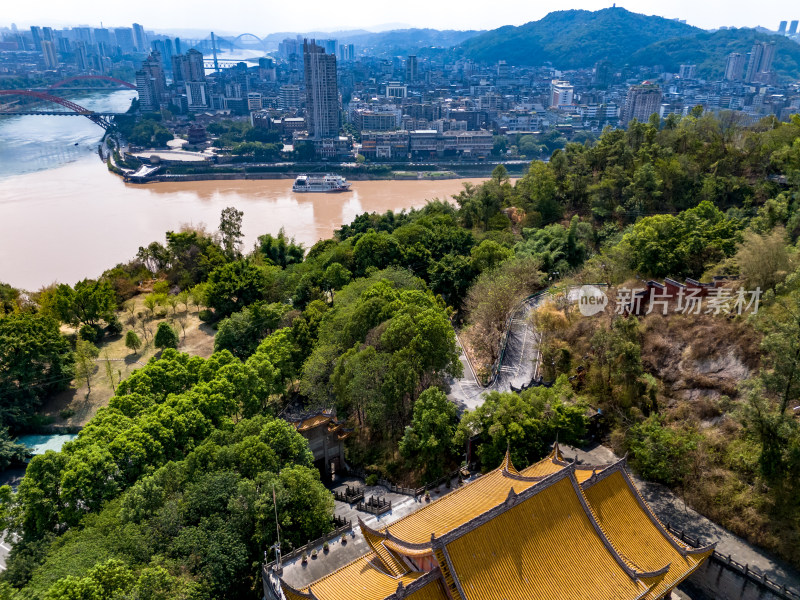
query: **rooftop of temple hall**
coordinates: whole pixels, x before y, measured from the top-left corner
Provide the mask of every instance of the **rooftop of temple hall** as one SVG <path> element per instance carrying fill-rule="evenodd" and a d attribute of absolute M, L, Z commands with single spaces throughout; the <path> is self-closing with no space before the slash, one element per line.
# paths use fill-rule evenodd
<path fill-rule="evenodd" d="M 651 510 L 629 475 L 625 459 L 602 465 L 578 465 L 565 459 L 557 443 L 548 457 L 524 469 L 516 470 L 508 453 L 500 466 L 431 502 L 387 524 L 358 519 L 361 535 L 358 539 L 362 554 L 343 566 L 297 588 L 273 570 L 265 570 L 264 583 L 267 598 L 334 600 L 425 600 L 544 599 L 560 598 L 654 600 L 665 597 L 713 553 L 714 545 L 695 549 L 673 536 Z"/>

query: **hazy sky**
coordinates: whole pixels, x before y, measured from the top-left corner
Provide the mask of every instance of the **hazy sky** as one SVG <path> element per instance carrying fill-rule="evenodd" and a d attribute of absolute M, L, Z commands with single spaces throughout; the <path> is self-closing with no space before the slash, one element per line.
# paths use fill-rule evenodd
<path fill-rule="evenodd" d="M 295 0 L 291 1 L 237 0 L 136 0 L 127 2 L 91 0 L 34 0 L 30 2 L 3 0 L 0 15 L 0 26 L 9 26 L 12 22 L 26 27 L 32 24 L 62 26 L 74 25 L 117 26 L 138 22 L 148 29 L 180 28 L 253 33 L 259 35 L 279 31 L 302 31 L 370 28 L 387 24 L 405 24 L 415 27 L 431 27 L 441 29 L 487 29 L 509 24 L 516 25 L 541 18 L 550 11 L 573 8 L 595 10 L 611 6 L 611 2 L 596 0 L 572 0 L 562 4 L 530 0 L 506 0 L 496 3 L 483 0 L 404 0 L 400 2 L 381 0 Z M 705 28 L 725 26 L 762 26 L 777 29 L 779 20 L 800 19 L 800 3 L 793 0 L 761 0 L 757 2 L 738 0 L 629 0 L 617 4 L 635 12 L 685 19 L 691 24 Z"/>

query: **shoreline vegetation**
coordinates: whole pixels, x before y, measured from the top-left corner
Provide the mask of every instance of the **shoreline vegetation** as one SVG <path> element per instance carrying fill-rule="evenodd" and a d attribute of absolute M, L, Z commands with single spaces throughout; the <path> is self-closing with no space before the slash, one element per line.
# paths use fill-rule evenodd
<path fill-rule="evenodd" d="M 113 580 L 117 596 L 191 599 L 236 598 L 260 592 L 259 560 L 277 540 L 276 519 L 285 553 L 333 530 L 333 496 L 323 487 L 306 440 L 280 416 L 292 405 L 310 411 L 331 407 L 352 432 L 345 446 L 347 464 L 406 486 L 431 481 L 459 466 L 468 440 L 474 441 L 472 458 L 484 472 L 499 465 L 507 451 L 518 469 L 544 457 L 554 441 L 577 446 L 588 440 L 590 418 L 601 414 L 595 437 L 623 455 L 641 479 L 666 485 L 693 508 L 748 541 L 800 567 L 800 422 L 794 413 L 800 381 L 800 115 L 787 124 L 768 119 L 751 126 L 696 110 L 687 116 L 631 123 L 627 130 L 606 130 L 594 144 L 569 144 L 513 182 L 502 165 L 481 185 L 468 184 L 450 202 L 434 201 L 411 211 L 362 214 L 308 249 L 284 233 L 260 235 L 252 248 L 243 247 L 242 211 L 224 208 L 216 232 L 190 226 L 140 248 L 135 257 L 90 280 L 28 292 L 0 284 L 0 386 L 2 429 L 8 442 L 39 414 L 43 401 L 77 383 L 99 396 L 93 374 L 107 342 L 115 339 L 120 356 L 147 363 L 125 377 L 107 372 L 112 395 L 72 443 L 32 459 L 17 490 L 0 486 L 0 528 L 17 537 L 0 580 L 0 598 L 66 598 Z M 708 280 L 720 276 L 764 294 L 757 314 L 616 314 L 612 308 L 589 319 L 570 307 L 567 294 L 542 304 L 534 316 L 545 386 L 486 394 L 479 407 L 458 415 L 448 382 L 463 375 L 455 328 L 490 365 L 497 356 L 505 325 L 517 301 L 550 286 L 604 282 L 613 290 L 642 288 L 644 279 Z M 196 319 L 200 351 L 181 346 L 181 337 L 191 338 L 187 318 Z"/>

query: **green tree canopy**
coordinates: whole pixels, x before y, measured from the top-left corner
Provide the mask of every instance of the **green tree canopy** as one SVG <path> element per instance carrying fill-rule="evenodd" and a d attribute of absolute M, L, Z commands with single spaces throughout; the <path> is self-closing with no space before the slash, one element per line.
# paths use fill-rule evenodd
<path fill-rule="evenodd" d="M 14 313 L 0 318 L 0 421 L 7 425 L 21 424 L 39 407 L 43 399 L 56 392 L 68 388 L 73 375 L 74 358 L 67 340 L 60 333 L 58 323 L 50 317 L 26 313 Z"/>
<path fill-rule="evenodd" d="M 436 479 L 440 476 L 449 462 L 454 458 L 455 450 L 453 440 L 458 420 L 456 406 L 448 400 L 446 394 L 438 388 L 430 388 L 421 393 L 414 405 L 411 424 L 405 428 L 404 436 L 400 441 L 399 449 L 402 456 L 411 462 L 418 472 L 424 472 L 428 480 Z"/>
<path fill-rule="evenodd" d="M 538 460 L 545 456 L 549 448 L 556 439 L 567 444 L 579 444 L 585 435 L 587 422 L 585 406 L 576 396 L 566 376 L 562 374 L 551 388 L 533 387 L 518 394 L 509 392 L 503 393 L 493 391 L 487 394 L 484 403 L 473 411 L 466 412 L 459 423 L 455 440 L 456 446 L 463 447 L 472 436 L 479 436 L 477 454 L 485 471 L 498 466 L 508 448 L 511 452 L 512 461 L 520 468 Z"/>

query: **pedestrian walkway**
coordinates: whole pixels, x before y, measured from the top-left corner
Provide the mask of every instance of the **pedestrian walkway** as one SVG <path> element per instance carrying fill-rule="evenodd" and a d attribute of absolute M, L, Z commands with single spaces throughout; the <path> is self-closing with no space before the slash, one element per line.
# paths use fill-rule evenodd
<path fill-rule="evenodd" d="M 392 502 L 392 510 L 378 517 L 364 512 L 357 511 L 354 506 L 337 500 L 334 511 L 337 516 L 353 522 L 353 531 L 346 536 L 346 543 L 342 544 L 341 539 L 333 540 L 329 543 L 329 552 L 325 554 L 320 546 L 317 559 L 310 559 L 304 565 L 300 556 L 285 563 L 282 578 L 291 586 L 299 589 L 345 565 L 369 551 L 369 547 L 357 524 L 358 516 L 369 527 L 380 530 L 395 521 L 428 505 L 423 496 L 416 497 L 393 493 L 383 486 L 364 486 L 363 481 L 356 478 L 345 478 L 337 481 L 332 490 L 343 491 L 347 485 L 363 487 L 365 498 L 375 496 Z M 432 502 L 451 490 L 441 485 L 441 487 L 430 491 Z"/>
<path fill-rule="evenodd" d="M 510 320 L 504 354 L 495 379 L 490 385 L 484 388 L 478 381 L 471 365 L 462 348 L 460 338 L 458 341 L 461 352 L 461 361 L 464 367 L 464 374 L 461 378 L 449 380 L 450 390 L 448 397 L 461 410 L 473 410 L 483 403 L 483 394 L 492 391 L 506 392 L 511 391 L 512 386 L 519 388 L 530 383 L 537 371 L 538 361 L 538 345 L 539 339 L 530 322 L 530 315 L 538 306 L 544 294 L 540 294 L 521 303 Z"/>

